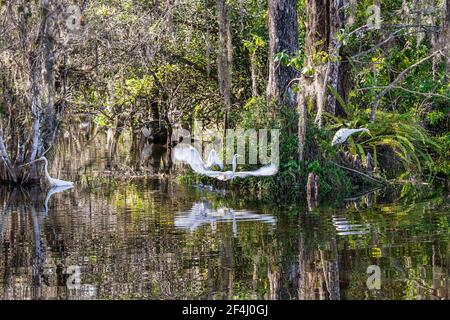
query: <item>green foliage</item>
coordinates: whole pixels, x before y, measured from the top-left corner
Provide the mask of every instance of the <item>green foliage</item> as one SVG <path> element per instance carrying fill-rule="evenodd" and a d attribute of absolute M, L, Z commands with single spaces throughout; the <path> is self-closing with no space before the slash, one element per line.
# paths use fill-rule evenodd
<path fill-rule="evenodd" d="M 287 66 L 289 63 L 290 59 L 289 54 L 283 51 L 284 52 L 279 52 L 275 54 L 274 59 L 274 61 L 280 63 L 282 65 Z"/>
<path fill-rule="evenodd" d="M 443 151 L 442 147 L 435 138 L 431 136 L 423 126 L 415 115 L 410 113 L 400 114 L 396 114 L 380 111 L 377 114 L 377 121 L 374 123 L 370 123 L 368 118 L 369 110 L 350 115 L 351 121 L 345 121 L 329 116 L 333 123 L 327 127 L 331 130 L 336 130 L 342 127 L 349 127 L 353 128 L 364 127 L 368 128 L 371 133 L 371 137 L 367 138 L 367 134 L 360 137 L 351 137 L 348 141 L 348 145 L 349 151 L 353 154 L 359 154 L 362 160 L 365 160 L 367 153 L 371 153 L 374 159 L 377 159 L 377 167 L 389 175 L 394 176 L 401 173 L 416 174 L 420 175 L 426 173 L 433 174 L 437 173 L 437 167 L 434 158 L 439 158 Z M 395 168 L 394 164 L 396 160 L 400 161 L 400 168 Z M 390 158 L 387 151 L 392 151 L 392 157 Z M 382 160 L 378 154 L 384 155 Z"/>
<path fill-rule="evenodd" d="M 442 111 L 438 110 L 433 110 L 435 111 L 432 111 L 426 115 L 426 118 L 430 124 L 430 125 L 434 126 L 439 124 L 443 121 L 445 120 L 446 116 Z"/>
<path fill-rule="evenodd" d="M 255 34 L 252 34 L 252 40 L 245 40 L 243 44 L 243 47 L 247 49 L 251 55 L 255 54 L 258 49 L 259 48 L 263 47 L 265 43 L 263 39 L 259 36 Z"/>
<path fill-rule="evenodd" d="M 259 195 L 264 198 L 273 199 L 298 200 L 305 193 L 306 177 L 309 172 L 313 172 L 319 176 L 320 182 L 321 195 L 325 197 L 329 194 L 344 196 L 352 190 L 352 182 L 343 170 L 336 167 L 326 159 L 312 160 L 303 165 L 299 163 L 297 158 L 298 146 L 297 134 L 295 129 L 298 119 L 296 110 L 285 106 L 275 110 L 275 105 L 269 105 L 262 96 L 249 99 L 240 114 L 241 118 L 237 125 L 243 129 L 278 128 L 282 129 L 280 133 L 280 154 L 279 171 L 275 176 L 262 178 L 251 178 L 241 179 L 237 178 L 227 184 L 231 188 L 250 195 Z M 311 125 L 308 130 L 308 142 L 312 143 L 313 138 L 318 138 L 320 150 L 333 149 L 329 147 L 329 131 L 316 128 Z M 214 185 L 219 183 L 213 179 L 197 176 L 191 172 L 180 180 L 186 183 L 203 182 Z"/>

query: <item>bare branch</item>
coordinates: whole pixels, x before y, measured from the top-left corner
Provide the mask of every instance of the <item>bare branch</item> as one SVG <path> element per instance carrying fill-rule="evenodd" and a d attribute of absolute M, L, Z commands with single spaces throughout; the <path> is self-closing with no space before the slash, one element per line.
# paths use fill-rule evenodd
<path fill-rule="evenodd" d="M 434 57 L 442 52 L 441 50 L 437 50 L 428 56 L 424 58 L 413 64 L 401 72 L 394 81 L 390 84 L 381 92 L 375 97 L 371 112 L 371 123 L 375 122 L 376 116 L 376 112 L 378 108 L 381 99 L 399 82 L 412 70 L 416 67 Z"/>

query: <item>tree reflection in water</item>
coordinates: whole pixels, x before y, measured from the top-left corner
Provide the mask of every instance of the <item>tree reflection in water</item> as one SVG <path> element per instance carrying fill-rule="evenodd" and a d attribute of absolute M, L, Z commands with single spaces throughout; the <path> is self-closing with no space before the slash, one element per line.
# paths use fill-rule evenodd
<path fill-rule="evenodd" d="M 196 298 L 327 299 L 448 299 L 449 205 L 440 194 L 422 197 L 417 192 L 404 194 L 400 200 L 394 192 L 381 190 L 337 204 L 312 208 L 294 206 L 280 207 L 251 202 L 231 192 L 221 193 L 185 186 L 165 180 L 143 179 L 126 180 L 106 176 L 101 165 L 104 158 L 102 137 L 92 140 L 89 147 L 85 147 L 81 138 L 71 135 L 67 141 L 60 143 L 61 149 L 52 162 L 52 170 L 68 180 L 77 181 L 76 188 L 53 194 L 38 188 L 24 190 L 0 188 L 0 299 L 69 299 L 92 298 L 175 299 Z M 367 268 L 370 264 L 380 266 L 382 273 L 382 287 L 378 292 L 367 289 Z M 69 276 L 65 273 L 68 266 L 80 266 L 82 287 L 76 290 L 65 287 Z M 125 143 L 117 145 L 121 162 L 135 161 Z M 197 212 L 201 203 L 207 219 Z M 74 159 L 63 154 L 78 154 Z"/>
<path fill-rule="evenodd" d="M 48 201 L 48 193 L 39 189 L 20 190 L 1 189 L 2 216 L 0 221 L 1 243 L 0 271 L 2 275 L 0 297 L 4 299 L 19 299 L 139 298 L 150 299 L 213 298 L 314 299 L 349 299 L 420 298 L 435 299 L 448 298 L 448 213 L 441 202 L 430 201 L 409 206 L 373 206 L 363 211 L 340 208 L 317 208 L 312 212 L 302 209 L 273 210 L 272 215 L 265 214 L 268 209 L 243 207 L 230 196 L 226 199 L 214 193 L 201 192 L 169 182 L 149 181 L 108 184 L 88 191 L 82 186 L 56 194 Z M 378 292 L 368 291 L 366 268 L 373 264 L 380 265 L 382 272 L 382 289 Z M 368 233 L 339 235 L 336 225 L 336 217 L 345 217 L 346 221 L 355 225 L 371 225 Z M 80 266 L 82 287 L 77 290 L 65 287 L 68 276 L 65 272 L 66 268 L 73 265 Z M 199 213 L 206 210 L 207 221 Z M 233 208 L 226 212 L 222 208 Z"/>

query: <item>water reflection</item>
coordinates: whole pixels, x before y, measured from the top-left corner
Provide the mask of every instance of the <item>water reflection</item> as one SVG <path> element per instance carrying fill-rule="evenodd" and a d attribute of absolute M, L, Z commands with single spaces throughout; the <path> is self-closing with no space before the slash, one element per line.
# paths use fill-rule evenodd
<path fill-rule="evenodd" d="M 267 223 L 272 225 L 276 225 L 276 218 L 268 214 L 258 214 L 255 212 L 243 210 L 234 210 L 230 208 L 224 207 L 213 209 L 211 203 L 208 201 L 201 201 L 199 202 L 195 202 L 190 210 L 186 214 L 175 216 L 174 223 L 175 227 L 182 229 L 187 229 L 191 231 L 194 231 L 202 225 L 209 224 L 212 230 L 216 230 L 218 223 L 232 223 L 233 235 L 237 238 L 238 231 L 237 226 L 238 222 L 255 221 Z"/>
<path fill-rule="evenodd" d="M 48 249 L 45 245 L 45 241 L 44 220 L 47 215 L 49 208 L 49 200 L 55 194 L 71 188 L 72 187 L 57 187 L 46 190 L 41 190 L 38 186 L 30 189 L 2 189 L 0 194 L 3 201 L 3 210 L 0 220 L 0 236 L 5 265 L 3 298 L 9 299 L 14 297 L 18 294 L 23 298 L 40 299 L 43 295 L 43 288 L 50 286 L 49 278 L 46 267 L 46 261 L 49 254 Z M 28 279 L 19 271 L 22 270 L 27 270 Z M 58 275 L 61 275 L 61 267 L 59 271 Z M 18 272 L 19 276 L 15 277 Z"/>
<path fill-rule="evenodd" d="M 74 186 L 69 185 L 67 186 L 63 186 L 51 187 L 47 192 L 47 194 L 44 201 L 44 213 L 46 217 L 48 213 L 48 206 L 50 198 L 55 194 L 58 193 L 68 190 L 73 188 Z"/>
<path fill-rule="evenodd" d="M 235 195 L 229 190 L 219 192 L 206 186 L 192 188 L 168 180 L 138 179 L 131 180 L 115 179 L 105 174 L 105 153 L 102 148 L 106 139 L 100 133 L 88 143 L 71 133 L 67 141 L 60 143 L 62 153 L 54 156 L 52 170 L 64 179 L 78 182 L 72 190 L 10 189 L 0 188 L 0 299 L 304 299 L 449 299 L 449 236 L 450 216 L 449 203 L 440 194 L 396 193 L 382 190 L 329 207 L 320 206 L 309 212 L 307 206 L 279 207 L 248 202 L 240 195 Z M 382 274 L 382 290 L 374 291 L 367 289 L 367 268 L 370 264 L 380 266 Z M 80 266 L 81 284 L 76 290 L 66 287 L 70 276 L 66 271 L 72 266 Z M 121 143 L 117 146 L 121 163 L 134 162 L 128 143 Z M 78 154 L 73 159 L 63 154 Z"/>
<path fill-rule="evenodd" d="M 2 211 L 0 222 L 0 299 L 100 299 L 111 298 L 156 299 L 209 298 L 224 299 L 247 298 L 276 299 L 448 299 L 448 237 L 449 215 L 448 205 L 437 198 L 409 205 L 376 204 L 364 211 L 344 208 L 316 208 L 314 213 L 295 207 L 279 210 L 251 206 L 229 195 L 226 199 L 213 192 L 199 192 L 169 181 L 143 180 L 130 183 L 111 182 L 92 189 L 80 184 L 75 189 L 59 192 L 36 189 L 28 190 L 1 189 L 0 196 Z M 367 289 L 367 266 L 379 265 L 382 271 L 382 287 L 379 292 Z M 67 288 L 70 266 L 80 266 L 81 286 L 76 289 Z"/>
<path fill-rule="evenodd" d="M 332 218 L 333 224 L 336 230 L 338 235 L 344 236 L 349 235 L 362 235 L 366 234 L 370 232 L 370 224 L 366 224 L 354 223 L 350 222 L 346 217 L 338 216 L 333 216 Z"/>

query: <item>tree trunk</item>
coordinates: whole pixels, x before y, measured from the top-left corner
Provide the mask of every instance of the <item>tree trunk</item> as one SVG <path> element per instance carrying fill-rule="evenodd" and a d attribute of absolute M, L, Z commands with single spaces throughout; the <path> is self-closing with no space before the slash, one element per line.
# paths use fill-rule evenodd
<path fill-rule="evenodd" d="M 297 0 L 269 0 L 269 74 L 267 88 L 267 95 L 268 101 L 277 101 L 294 107 L 296 103 L 296 96 L 291 86 L 289 86 L 290 82 L 297 77 L 297 72 L 295 68 L 282 65 L 278 62 L 275 62 L 275 54 L 283 52 L 291 56 L 299 51 L 298 40 L 298 27 Z"/>
<path fill-rule="evenodd" d="M 0 155 L 7 171 L 14 183 L 16 183 L 16 176 L 12 167 L 12 164 L 3 140 L 3 133 L 1 127 L 0 130 Z M 4 180 L 8 180 L 6 176 Z"/>
<path fill-rule="evenodd" d="M 444 57 L 445 69 L 446 67 L 445 80 L 448 84 L 448 77 L 450 69 L 450 44 L 449 46 L 450 40 L 450 0 L 445 0 L 442 6 L 441 21 L 441 29 L 439 39 L 440 46 L 443 51 Z"/>
<path fill-rule="evenodd" d="M 321 126 L 324 103 L 324 90 L 326 69 L 321 63 L 312 58 L 318 52 L 327 50 L 329 46 L 329 9 L 327 0 L 307 0 L 306 5 L 307 23 L 305 45 L 305 53 L 304 70 L 300 82 L 300 96 L 298 100 L 299 118 L 298 136 L 299 160 L 304 161 L 304 153 L 306 138 L 307 108 L 308 106 L 317 108 L 316 125 Z"/>
<path fill-rule="evenodd" d="M 31 108 L 32 112 L 32 117 L 33 121 L 31 135 L 31 150 L 30 154 L 29 161 L 34 161 L 41 152 L 41 134 L 40 130 L 41 122 L 41 94 L 39 86 L 39 77 L 41 69 L 40 66 L 40 58 L 31 56 L 30 62 L 31 68 L 30 73 Z M 37 164 L 31 164 L 30 178 L 33 180 L 39 180 L 39 173 L 37 168 Z"/>
<path fill-rule="evenodd" d="M 250 58 L 250 69 L 251 73 L 252 89 L 252 97 L 257 97 L 258 95 L 257 70 L 256 57 L 256 53 L 251 53 Z"/>
<path fill-rule="evenodd" d="M 340 45 L 338 41 L 337 35 L 339 31 L 343 28 L 344 14 L 343 7 L 343 0 L 331 0 L 330 7 L 330 30 L 331 38 L 329 52 L 330 58 L 329 67 L 329 74 L 327 84 L 337 92 L 338 90 L 338 84 L 340 64 L 339 57 L 340 49 Z M 334 115 L 336 114 L 336 99 L 335 95 L 328 91 L 327 100 L 327 112 L 328 112 Z"/>
<path fill-rule="evenodd" d="M 225 0 L 217 0 L 217 17 L 219 34 L 218 35 L 218 53 L 217 57 L 218 73 L 219 90 L 222 97 L 225 108 L 224 122 L 225 128 L 228 126 L 228 114 L 231 107 L 231 97 L 232 75 L 232 44 L 229 14 L 229 8 Z"/>
<path fill-rule="evenodd" d="M 50 12 L 49 3 L 47 0 L 43 2 L 43 17 L 45 29 L 43 39 L 43 43 L 44 51 L 43 49 L 44 71 L 45 69 L 44 78 L 44 86 L 46 89 L 46 103 L 44 111 L 45 121 L 44 120 L 45 128 L 45 133 L 43 139 L 44 148 L 46 149 L 50 147 L 54 142 L 56 134 L 57 124 L 55 105 L 55 86 L 54 67 L 56 58 L 54 48 L 53 29 L 52 31 L 53 20 Z"/>

